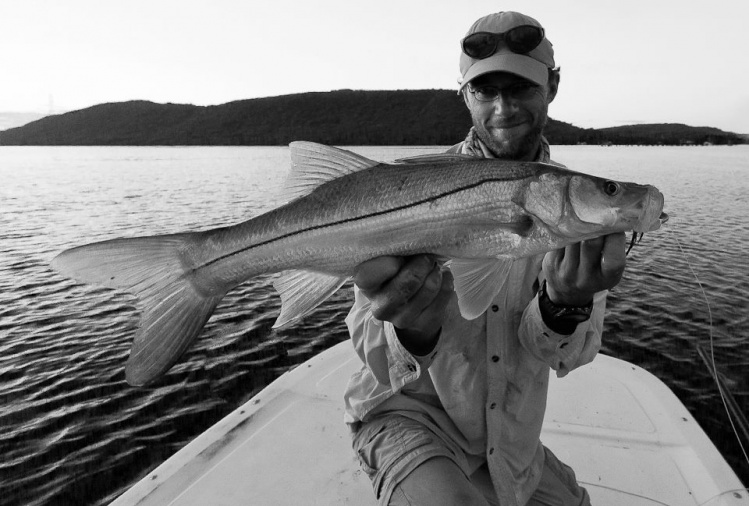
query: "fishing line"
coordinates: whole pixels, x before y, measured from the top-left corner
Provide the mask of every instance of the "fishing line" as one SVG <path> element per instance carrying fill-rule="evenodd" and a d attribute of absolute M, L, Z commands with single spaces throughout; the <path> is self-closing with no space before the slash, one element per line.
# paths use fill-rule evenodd
<path fill-rule="evenodd" d="M 702 284 L 698 278 L 683 248 L 675 234 L 671 234 L 675 241 L 692 274 L 700 289 L 707 308 L 709 320 L 709 333 L 710 357 L 712 364 L 712 369 L 711 374 L 715 382 L 728 419 L 740 448 L 747 463 L 749 466 L 749 457 L 736 427 L 732 416 L 718 376 L 718 371 L 716 366 L 714 348 L 713 320 L 711 307 L 705 290 Z"/>

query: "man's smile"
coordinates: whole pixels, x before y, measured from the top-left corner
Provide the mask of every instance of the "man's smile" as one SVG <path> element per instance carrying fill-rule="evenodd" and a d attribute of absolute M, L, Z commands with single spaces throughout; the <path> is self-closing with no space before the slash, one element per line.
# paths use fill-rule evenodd
<path fill-rule="evenodd" d="M 528 121 L 520 119 L 513 119 L 515 120 L 510 120 L 488 125 L 488 129 L 496 131 L 499 133 L 507 132 L 505 133 L 513 133 L 524 128 L 527 128 L 529 124 Z"/>

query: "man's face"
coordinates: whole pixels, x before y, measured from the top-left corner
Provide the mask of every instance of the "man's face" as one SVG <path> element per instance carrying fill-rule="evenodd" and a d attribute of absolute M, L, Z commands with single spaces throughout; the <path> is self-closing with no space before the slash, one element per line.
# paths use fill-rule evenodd
<path fill-rule="evenodd" d="M 558 73 L 552 71 L 547 86 L 539 86 L 517 75 L 501 72 L 496 72 L 481 76 L 471 81 L 467 87 L 464 96 L 472 118 L 474 126 L 479 137 L 498 158 L 516 160 L 533 160 L 537 154 L 543 129 L 547 121 L 548 104 L 552 101 L 556 93 L 558 82 Z M 502 90 L 496 100 L 485 102 L 478 99 L 485 95 L 493 90 Z"/>

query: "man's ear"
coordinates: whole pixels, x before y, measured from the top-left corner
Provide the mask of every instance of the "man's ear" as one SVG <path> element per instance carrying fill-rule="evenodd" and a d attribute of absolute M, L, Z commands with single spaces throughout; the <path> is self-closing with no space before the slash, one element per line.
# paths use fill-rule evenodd
<path fill-rule="evenodd" d="M 557 93 L 560 80 L 560 72 L 561 68 L 556 68 L 554 69 L 549 69 L 548 81 L 547 86 L 548 93 L 547 94 L 547 103 L 551 103 L 555 98 Z"/>
<path fill-rule="evenodd" d="M 467 85 L 462 88 L 461 92 L 464 102 L 466 106 L 470 111 L 470 106 L 468 100 L 468 98 Z"/>

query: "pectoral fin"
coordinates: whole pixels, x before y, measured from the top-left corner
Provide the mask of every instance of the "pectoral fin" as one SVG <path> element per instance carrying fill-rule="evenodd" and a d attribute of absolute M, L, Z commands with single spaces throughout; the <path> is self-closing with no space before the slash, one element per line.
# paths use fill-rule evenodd
<path fill-rule="evenodd" d="M 454 287 L 458 297 L 458 303 L 462 317 L 470 320 L 475 319 L 484 313 L 505 284 L 513 261 L 512 258 L 502 259 L 453 259 L 446 264 L 451 270 L 454 280 Z"/>

